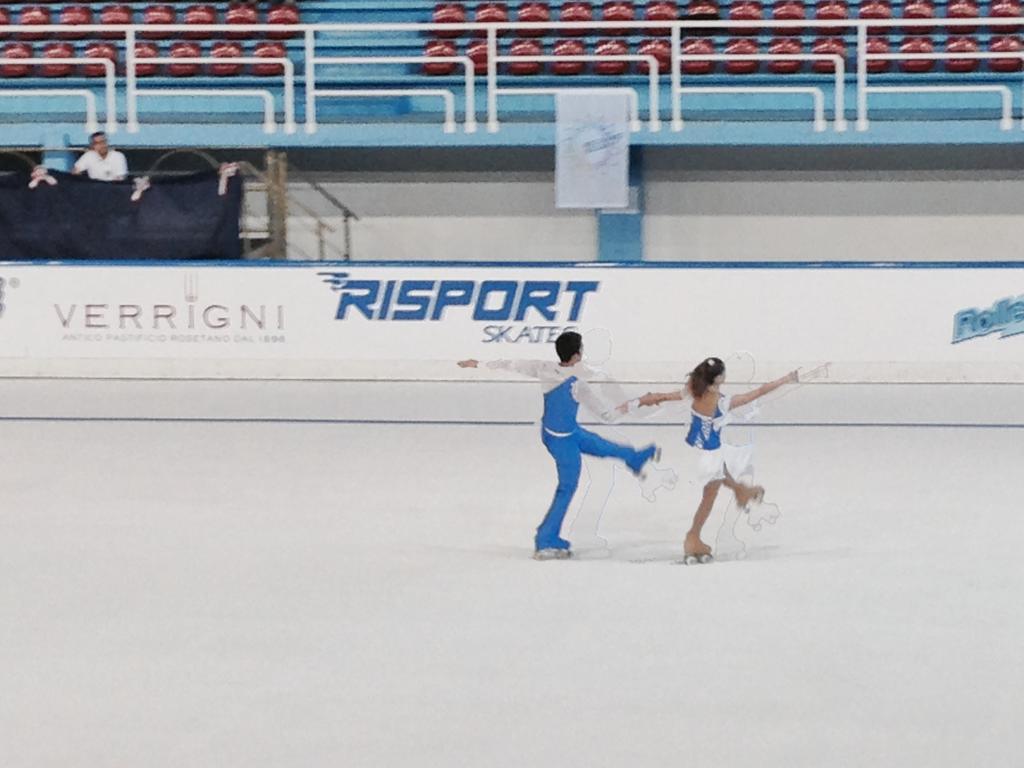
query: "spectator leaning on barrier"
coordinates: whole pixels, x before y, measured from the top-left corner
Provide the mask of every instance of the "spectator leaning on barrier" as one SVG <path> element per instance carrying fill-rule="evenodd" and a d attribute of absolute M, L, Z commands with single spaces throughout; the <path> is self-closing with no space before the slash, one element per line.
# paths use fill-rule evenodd
<path fill-rule="evenodd" d="M 123 154 L 109 147 L 107 137 L 104 132 L 95 132 L 90 137 L 90 150 L 86 151 L 76 162 L 71 173 L 78 175 L 86 172 L 90 179 L 105 181 L 119 181 L 125 179 L 128 173 L 126 160 Z"/>

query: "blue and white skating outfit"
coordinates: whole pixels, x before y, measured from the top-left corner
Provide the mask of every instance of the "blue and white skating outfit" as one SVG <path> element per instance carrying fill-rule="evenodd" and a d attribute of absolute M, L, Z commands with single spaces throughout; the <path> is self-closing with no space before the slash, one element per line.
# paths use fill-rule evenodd
<path fill-rule="evenodd" d="M 536 532 L 535 543 L 537 549 L 569 549 L 570 543 L 559 536 L 565 515 L 578 486 L 583 454 L 601 457 L 614 457 L 624 461 L 633 472 L 639 472 L 655 453 L 654 446 L 641 450 L 611 442 L 581 427 L 578 423 L 578 410 L 581 401 L 598 416 L 607 411 L 584 379 L 594 373 L 586 365 L 563 366 L 547 361 L 513 361 L 501 360 L 488 363 L 488 368 L 510 370 L 540 381 L 544 390 L 544 405 L 541 436 L 543 443 L 556 463 L 558 483 L 551 505 Z"/>
<path fill-rule="evenodd" d="M 731 397 L 721 395 L 713 416 L 704 416 L 691 408 L 691 424 L 685 442 L 700 451 L 697 466 L 697 479 L 701 486 L 725 478 L 726 470 L 735 480 L 752 470 L 752 445 L 736 446 L 724 442 L 721 435 L 722 429 L 732 421 Z"/>

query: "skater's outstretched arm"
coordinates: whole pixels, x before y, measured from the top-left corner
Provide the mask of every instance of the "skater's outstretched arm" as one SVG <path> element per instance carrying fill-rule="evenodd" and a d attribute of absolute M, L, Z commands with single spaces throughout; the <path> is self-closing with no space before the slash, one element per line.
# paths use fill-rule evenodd
<path fill-rule="evenodd" d="M 594 389 L 586 380 L 578 379 L 575 385 L 574 393 L 577 401 L 591 413 L 605 423 L 611 424 L 617 422 L 624 411 L 611 407 Z"/>
<path fill-rule="evenodd" d="M 660 393 L 650 392 L 645 394 L 640 397 L 621 404 L 615 409 L 618 413 L 623 414 L 627 413 L 635 408 L 647 406 L 655 406 L 668 401 L 682 401 L 690 398 L 690 394 L 684 389 Z"/>
<path fill-rule="evenodd" d="M 789 383 L 798 383 L 799 380 L 798 371 L 794 370 L 782 377 L 771 382 L 766 383 L 755 389 L 732 397 L 731 402 L 732 409 L 738 408 L 748 404 L 761 397 Z"/>
<path fill-rule="evenodd" d="M 542 372 L 547 365 L 544 361 L 530 360 L 496 360 L 483 363 L 487 368 L 512 371 L 531 378 L 541 378 Z M 475 359 L 458 360 L 457 365 L 462 368 L 480 368 L 481 362 Z"/>
<path fill-rule="evenodd" d="M 641 406 L 655 406 L 668 401 L 682 401 L 691 397 L 689 393 L 683 389 L 666 392 L 649 392 L 639 398 L 637 403 Z"/>

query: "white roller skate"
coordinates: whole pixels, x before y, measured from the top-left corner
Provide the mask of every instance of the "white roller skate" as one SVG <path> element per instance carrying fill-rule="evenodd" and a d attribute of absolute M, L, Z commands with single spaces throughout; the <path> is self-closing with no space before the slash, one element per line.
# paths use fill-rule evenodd
<path fill-rule="evenodd" d="M 695 534 L 688 534 L 684 542 L 684 557 L 681 562 L 686 565 L 705 564 L 713 562 L 714 558 L 711 548 L 697 537 Z"/>
<path fill-rule="evenodd" d="M 563 548 L 543 548 L 534 551 L 533 559 L 540 561 L 557 560 L 564 560 L 572 558 L 572 550 Z"/>

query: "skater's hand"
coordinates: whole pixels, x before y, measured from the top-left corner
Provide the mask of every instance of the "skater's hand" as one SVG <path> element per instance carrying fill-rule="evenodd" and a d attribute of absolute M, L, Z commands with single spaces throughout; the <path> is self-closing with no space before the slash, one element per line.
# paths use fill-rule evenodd
<path fill-rule="evenodd" d="M 616 413 L 623 414 L 627 414 L 640 404 L 639 398 L 622 403 L 614 409 Z"/>
<path fill-rule="evenodd" d="M 792 371 L 784 377 L 786 383 L 799 383 L 799 369 Z"/>
<path fill-rule="evenodd" d="M 639 406 L 653 406 L 658 405 L 661 401 L 660 396 L 656 393 L 646 393 L 638 399 Z"/>
<path fill-rule="evenodd" d="M 474 359 L 468 359 L 466 360 L 458 361 L 457 365 L 461 368 L 478 368 L 478 361 Z"/>

